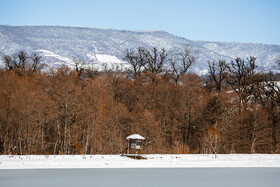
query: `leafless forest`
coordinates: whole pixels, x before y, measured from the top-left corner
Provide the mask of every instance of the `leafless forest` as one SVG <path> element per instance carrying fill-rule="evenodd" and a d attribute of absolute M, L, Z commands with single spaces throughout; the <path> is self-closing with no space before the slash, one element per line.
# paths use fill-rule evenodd
<path fill-rule="evenodd" d="M 202 153 L 280 153 L 280 88 L 276 81 L 280 79 L 278 74 L 271 73 L 263 74 L 256 72 L 255 58 L 242 59 L 238 58 L 229 62 L 218 60 L 214 62 L 208 62 L 210 75 L 206 76 L 200 76 L 189 72 L 189 68 L 195 65 L 195 58 L 189 49 L 173 51 L 173 52 L 155 48 L 151 49 L 140 48 L 126 51 L 124 58 L 131 66 L 131 71 L 110 70 L 106 68 L 99 70 L 86 66 L 83 59 L 74 58 L 75 69 L 64 66 L 48 71 L 42 71 L 44 66 L 41 62 L 41 57 L 35 54 L 28 54 L 22 51 L 14 56 L 4 55 L 5 66 L 0 71 L 0 154 L 7 154 L 118 154 L 124 151 L 127 145 L 125 138 L 129 135 L 136 133 L 146 137 L 143 153 L 178 153 L 183 154 Z"/>

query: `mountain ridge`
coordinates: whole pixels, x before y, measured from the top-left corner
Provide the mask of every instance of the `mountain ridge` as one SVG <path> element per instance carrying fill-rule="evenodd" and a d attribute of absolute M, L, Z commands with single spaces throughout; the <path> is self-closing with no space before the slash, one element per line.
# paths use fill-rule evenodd
<path fill-rule="evenodd" d="M 56 67 L 62 64 L 71 65 L 71 59 L 76 56 L 84 58 L 89 61 L 95 61 L 96 65 L 107 64 L 119 64 L 122 60 L 125 49 L 134 49 L 140 46 L 148 48 L 154 47 L 170 49 L 179 48 L 190 46 L 197 56 L 197 61 L 191 70 L 199 74 L 206 74 L 208 67 L 207 61 L 223 59 L 228 61 L 237 57 L 246 58 L 254 55 L 257 59 L 258 71 L 273 71 L 276 60 L 280 55 L 280 45 L 255 43 L 221 42 L 197 40 L 191 40 L 171 34 L 165 31 L 135 31 L 84 27 L 62 26 L 12 26 L 0 25 L 0 54 L 13 54 L 20 50 L 24 50 L 28 52 L 38 51 L 50 67 Z M 114 58 L 118 63 L 112 61 Z M 103 58 L 98 58 L 98 56 Z"/>

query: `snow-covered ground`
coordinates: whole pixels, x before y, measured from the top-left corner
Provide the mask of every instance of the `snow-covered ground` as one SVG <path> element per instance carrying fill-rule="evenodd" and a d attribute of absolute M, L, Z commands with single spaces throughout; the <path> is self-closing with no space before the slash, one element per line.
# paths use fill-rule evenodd
<path fill-rule="evenodd" d="M 30 155 L 26 156 L 10 155 L 0 155 L 0 169 L 32 169 L 55 168 L 194 168 L 217 167 L 280 167 L 280 154 L 230 154 L 226 155 L 218 154 L 215 159 L 215 155 L 190 154 L 182 155 L 184 154 L 168 155 L 155 154 L 153 155 L 142 155 L 148 159 L 144 160 L 136 160 L 119 156 L 121 155 Z"/>

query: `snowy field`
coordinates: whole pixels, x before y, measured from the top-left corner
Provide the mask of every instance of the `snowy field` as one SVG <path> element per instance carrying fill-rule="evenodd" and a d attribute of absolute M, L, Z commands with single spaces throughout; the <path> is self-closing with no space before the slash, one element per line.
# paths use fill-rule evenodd
<path fill-rule="evenodd" d="M 130 158 L 122 157 L 119 155 L 30 155 L 26 156 L 10 155 L 0 155 L 0 169 L 21 169 L 66 168 L 198 168 L 221 167 L 280 167 L 280 154 L 230 154 L 226 155 L 218 154 L 216 159 L 214 155 L 191 154 L 185 155 L 181 154 L 171 155 L 153 154 L 155 155 L 142 155 L 148 159 L 144 160 L 135 160 Z"/>

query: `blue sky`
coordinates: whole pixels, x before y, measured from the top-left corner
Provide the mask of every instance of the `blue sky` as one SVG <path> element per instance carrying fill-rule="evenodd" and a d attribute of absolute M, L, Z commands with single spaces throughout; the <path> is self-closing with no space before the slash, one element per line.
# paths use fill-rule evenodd
<path fill-rule="evenodd" d="M 175 35 L 194 40 L 225 41 L 276 44 L 280 45 L 280 0 L 176 0 L 140 0 L 136 1 L 132 0 L 0 0 L 0 25 L 52 25 L 75 26 L 102 28 L 109 28 L 127 30 L 163 30 Z"/>

